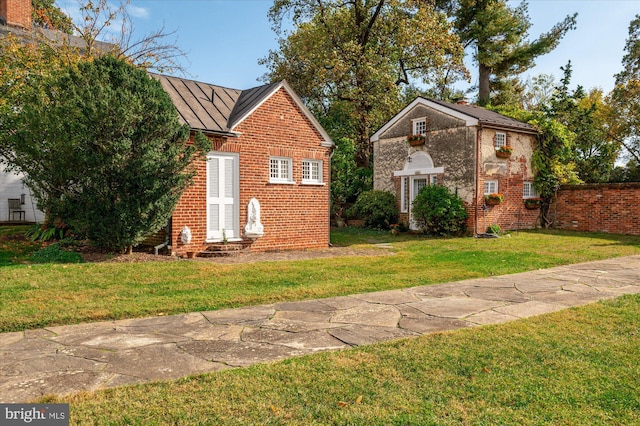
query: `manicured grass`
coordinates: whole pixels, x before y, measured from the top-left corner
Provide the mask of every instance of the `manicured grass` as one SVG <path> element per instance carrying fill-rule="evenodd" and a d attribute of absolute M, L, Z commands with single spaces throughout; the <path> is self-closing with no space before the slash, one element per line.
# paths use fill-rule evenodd
<path fill-rule="evenodd" d="M 0 301 L 0 331 L 13 331 L 52 325 L 199 311 L 285 301 L 299 300 L 399 288 L 516 272 L 618 256 L 640 254 L 640 237 L 549 232 L 518 232 L 509 238 L 493 239 L 456 238 L 452 239 L 433 239 L 404 235 L 397 238 L 385 232 L 338 230 L 331 236 L 337 245 L 363 245 L 370 248 L 370 242 L 391 244 L 395 253 L 391 256 L 358 256 L 286 262 L 269 262 L 233 265 L 194 261 L 127 263 L 15 265 L 0 267 L 1 296 Z"/>
<path fill-rule="evenodd" d="M 320 354 L 178 380 L 46 399 L 50 402 L 69 402 L 71 424 L 85 425 L 96 424 L 164 425 L 229 424 L 243 425 L 264 424 L 318 425 L 337 424 L 375 425 L 621 425 L 640 424 L 640 296 L 636 295 L 501 325 L 461 330 L 337 352 Z"/>

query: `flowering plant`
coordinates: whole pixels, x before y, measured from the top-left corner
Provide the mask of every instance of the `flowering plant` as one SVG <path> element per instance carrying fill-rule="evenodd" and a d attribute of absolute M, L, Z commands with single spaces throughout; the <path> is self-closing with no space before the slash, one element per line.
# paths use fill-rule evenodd
<path fill-rule="evenodd" d="M 511 154 L 513 152 L 513 148 L 512 147 L 508 145 L 503 145 L 505 146 L 500 146 L 497 150 L 498 152 Z"/>
<path fill-rule="evenodd" d="M 492 193 L 485 196 L 485 202 L 488 204 L 498 204 L 502 202 L 504 198 L 503 194 L 497 193 Z"/>

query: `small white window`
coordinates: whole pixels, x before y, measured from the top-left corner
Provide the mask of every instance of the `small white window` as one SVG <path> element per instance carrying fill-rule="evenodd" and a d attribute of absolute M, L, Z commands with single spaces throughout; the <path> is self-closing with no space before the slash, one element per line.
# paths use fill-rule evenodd
<path fill-rule="evenodd" d="M 502 132 L 496 132 L 495 137 L 495 149 L 498 149 L 502 147 L 507 145 L 507 142 L 506 133 Z"/>
<path fill-rule="evenodd" d="M 292 162 L 291 158 L 276 157 L 272 157 L 270 160 L 270 183 L 293 183 L 292 174 Z"/>
<path fill-rule="evenodd" d="M 484 195 L 489 195 L 494 193 L 498 193 L 498 182 L 497 180 L 493 180 L 491 181 L 485 181 L 484 184 Z"/>
<path fill-rule="evenodd" d="M 416 135 L 426 135 L 427 129 L 427 122 L 426 118 L 420 118 L 422 119 L 417 119 L 413 120 L 413 134 Z"/>
<path fill-rule="evenodd" d="M 437 175 L 430 175 L 430 185 L 437 185 L 438 183 Z"/>
<path fill-rule="evenodd" d="M 531 198 L 538 198 L 539 196 L 532 182 L 524 182 L 523 185 L 523 197 L 524 199 Z"/>
<path fill-rule="evenodd" d="M 322 161 L 310 160 L 303 160 L 302 165 L 302 183 L 307 184 L 317 184 L 323 182 L 322 177 Z"/>

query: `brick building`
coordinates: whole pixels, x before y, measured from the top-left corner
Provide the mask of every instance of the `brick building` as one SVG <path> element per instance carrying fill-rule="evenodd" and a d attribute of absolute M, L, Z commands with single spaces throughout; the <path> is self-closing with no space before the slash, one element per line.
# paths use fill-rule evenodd
<path fill-rule="evenodd" d="M 192 185 L 184 192 L 173 214 L 170 226 L 170 245 L 173 254 L 197 253 L 222 243 L 237 243 L 256 251 L 306 249 L 327 247 L 329 243 L 329 186 L 330 153 L 334 143 L 285 81 L 242 91 L 169 76 L 153 75 L 162 85 L 174 102 L 182 121 L 190 126 L 193 132 L 200 131 L 211 139 L 213 147 L 204 160 L 197 161 L 197 174 Z"/>
<path fill-rule="evenodd" d="M 539 209 L 528 209 L 524 202 L 537 196 L 533 186 L 533 172 L 531 166 L 531 158 L 534 150 L 536 131 L 529 125 L 477 106 L 464 103 L 453 104 L 419 97 L 402 110 L 371 137 L 374 154 L 374 189 L 389 191 L 396 194 L 401 221 L 413 229 L 417 228 L 411 217 L 411 204 L 420 189 L 426 185 L 444 185 L 461 197 L 469 214 L 467 226 L 474 234 L 484 233 L 490 224 L 497 224 L 504 230 L 534 228 L 538 222 Z M 490 194 L 501 194 L 503 202 L 491 206 L 485 197 Z"/>

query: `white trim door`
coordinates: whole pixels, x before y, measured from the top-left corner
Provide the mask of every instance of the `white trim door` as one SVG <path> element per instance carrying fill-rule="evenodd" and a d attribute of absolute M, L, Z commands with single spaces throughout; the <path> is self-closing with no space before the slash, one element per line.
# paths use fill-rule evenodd
<path fill-rule="evenodd" d="M 240 240 L 239 219 L 239 158 L 237 154 L 215 153 L 210 153 L 207 158 L 207 241 L 213 242 L 227 240 Z"/>
<path fill-rule="evenodd" d="M 410 176 L 410 182 L 409 201 L 410 222 L 409 226 L 411 230 L 419 230 L 419 228 L 415 222 L 413 218 L 413 212 L 412 214 L 413 207 L 413 203 L 418 193 L 421 189 L 429 184 L 429 175 L 418 175 L 416 176 Z"/>

